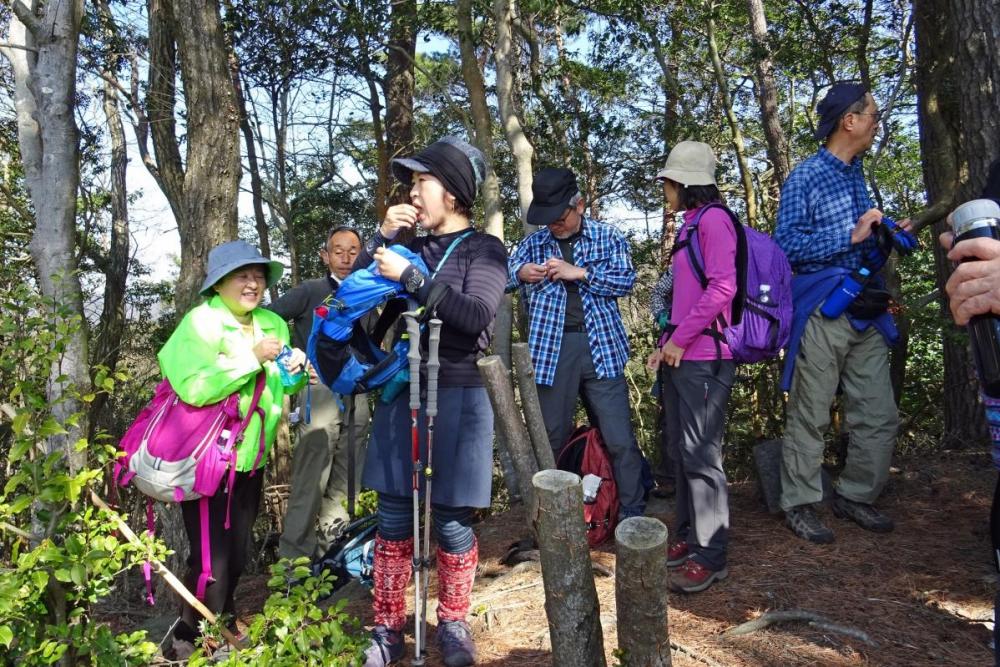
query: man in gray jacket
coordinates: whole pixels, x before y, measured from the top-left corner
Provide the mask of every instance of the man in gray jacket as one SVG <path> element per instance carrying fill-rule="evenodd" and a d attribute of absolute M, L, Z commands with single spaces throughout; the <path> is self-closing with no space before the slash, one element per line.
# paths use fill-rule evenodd
<path fill-rule="evenodd" d="M 348 478 L 347 451 L 349 439 L 347 413 L 340 408 L 354 402 L 355 489 L 359 489 L 360 473 L 363 467 L 370 413 L 366 395 L 336 396 L 328 387 L 318 384 L 311 387 L 311 423 L 305 424 L 306 389 L 301 391 L 298 400 L 300 417 L 297 442 L 294 450 L 290 491 L 278 555 L 289 558 L 306 557 L 313 559 L 321 556 L 346 526 L 349 518 L 344 506 L 347 495 Z M 349 275 L 363 243 L 359 233 L 351 227 L 340 226 L 331 230 L 320 256 L 330 272 L 326 277 L 305 281 L 290 290 L 270 305 L 270 309 L 292 323 L 292 339 L 296 347 L 305 351 L 311 329 L 314 309 L 338 289 L 341 281 Z"/>

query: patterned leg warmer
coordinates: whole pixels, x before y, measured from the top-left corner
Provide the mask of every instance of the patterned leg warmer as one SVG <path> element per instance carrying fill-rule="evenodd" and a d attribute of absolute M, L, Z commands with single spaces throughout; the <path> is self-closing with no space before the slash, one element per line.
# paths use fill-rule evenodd
<path fill-rule="evenodd" d="M 470 607 L 472 587 L 478 562 L 478 541 L 474 539 L 472 548 L 467 552 L 456 554 L 444 552 L 438 547 L 437 554 L 438 586 L 438 598 L 437 617 L 439 621 L 465 621 Z"/>
<path fill-rule="evenodd" d="M 405 594 L 412 572 L 413 538 L 397 541 L 388 541 L 377 535 L 376 539 L 373 574 L 374 620 L 375 625 L 383 625 L 393 631 L 401 631 L 406 621 L 406 605 Z"/>

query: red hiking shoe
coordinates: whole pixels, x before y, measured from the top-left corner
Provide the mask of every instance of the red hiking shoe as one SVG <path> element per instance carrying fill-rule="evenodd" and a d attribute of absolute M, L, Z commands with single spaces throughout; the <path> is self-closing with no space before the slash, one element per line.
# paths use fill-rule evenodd
<path fill-rule="evenodd" d="M 673 568 L 678 567 L 687 561 L 691 553 L 688 543 L 682 540 L 677 540 L 669 543 L 668 548 L 668 557 L 667 566 Z"/>
<path fill-rule="evenodd" d="M 728 576 L 728 569 L 724 567 L 717 571 L 710 570 L 693 559 L 688 559 L 681 567 L 670 574 L 670 586 L 673 591 L 685 593 L 696 593 L 706 590 L 716 581 L 724 579 Z"/>

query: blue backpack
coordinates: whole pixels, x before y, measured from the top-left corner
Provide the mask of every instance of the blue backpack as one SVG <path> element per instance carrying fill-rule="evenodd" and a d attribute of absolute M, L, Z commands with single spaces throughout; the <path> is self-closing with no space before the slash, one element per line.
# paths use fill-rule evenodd
<path fill-rule="evenodd" d="M 392 299 L 402 296 L 406 291 L 400 282 L 387 279 L 376 272 L 377 263 L 373 262 L 368 267 L 352 272 L 341 284 L 338 290 L 315 309 L 311 333 L 307 346 L 307 355 L 315 368 L 321 382 L 338 395 L 353 395 L 382 389 L 381 402 L 390 403 L 409 382 L 408 354 L 410 342 L 405 335 L 396 341 L 386 353 L 359 322 L 361 318 Z M 425 275 L 430 273 L 422 257 L 402 245 L 393 245 L 392 250 L 406 259 Z M 469 231 L 452 241 L 431 277 L 435 276 L 458 244 L 473 232 Z M 441 290 L 432 289 L 425 312 L 427 318 L 442 294 Z"/>
<path fill-rule="evenodd" d="M 702 215 L 711 208 L 719 208 L 727 213 L 736 233 L 737 243 L 736 265 L 737 273 L 737 292 L 732 303 L 732 321 L 727 323 L 721 314 L 703 334 L 712 337 L 721 356 L 721 342 L 727 343 L 735 361 L 742 363 L 753 363 L 777 356 L 787 344 L 791 333 L 792 311 L 791 267 L 784 253 L 769 235 L 743 225 L 732 211 L 720 204 L 709 204 L 701 209 L 690 226 L 686 241 L 675 246 L 676 250 L 687 249 L 691 265 L 703 289 L 708 287 L 708 280 L 704 272 L 704 263 L 697 231 Z"/>

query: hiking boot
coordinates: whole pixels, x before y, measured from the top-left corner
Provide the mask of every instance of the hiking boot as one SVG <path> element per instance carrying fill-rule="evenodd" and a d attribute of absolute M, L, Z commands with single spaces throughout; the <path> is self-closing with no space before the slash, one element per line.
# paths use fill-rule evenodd
<path fill-rule="evenodd" d="M 400 660 L 404 653 L 404 644 L 401 632 L 392 630 L 383 625 L 376 625 L 373 629 L 371 635 L 371 643 L 364 653 L 365 657 L 364 667 L 384 667 Z"/>
<path fill-rule="evenodd" d="M 444 664 L 448 667 L 464 667 L 475 664 L 476 651 L 470 628 L 465 621 L 440 621 L 436 629 L 435 641 L 441 653 Z"/>
<path fill-rule="evenodd" d="M 680 566 L 690 558 L 690 551 L 689 544 L 683 540 L 677 540 L 672 542 L 668 546 L 668 558 L 667 565 L 672 568 Z"/>
<path fill-rule="evenodd" d="M 828 544 L 834 541 L 833 531 L 823 524 L 811 505 L 801 505 L 785 511 L 785 523 L 796 535 L 802 539 L 819 544 Z"/>
<path fill-rule="evenodd" d="M 832 504 L 833 514 L 842 519 L 850 519 L 866 530 L 878 533 L 887 533 L 893 531 L 894 523 L 891 518 L 877 510 L 871 505 L 850 500 L 836 494 Z"/>
<path fill-rule="evenodd" d="M 670 586 L 673 591 L 685 593 L 695 593 L 703 591 L 710 587 L 714 582 L 724 579 L 728 576 L 728 569 L 724 567 L 716 571 L 710 570 L 694 559 L 689 558 L 681 567 L 670 572 Z"/>

